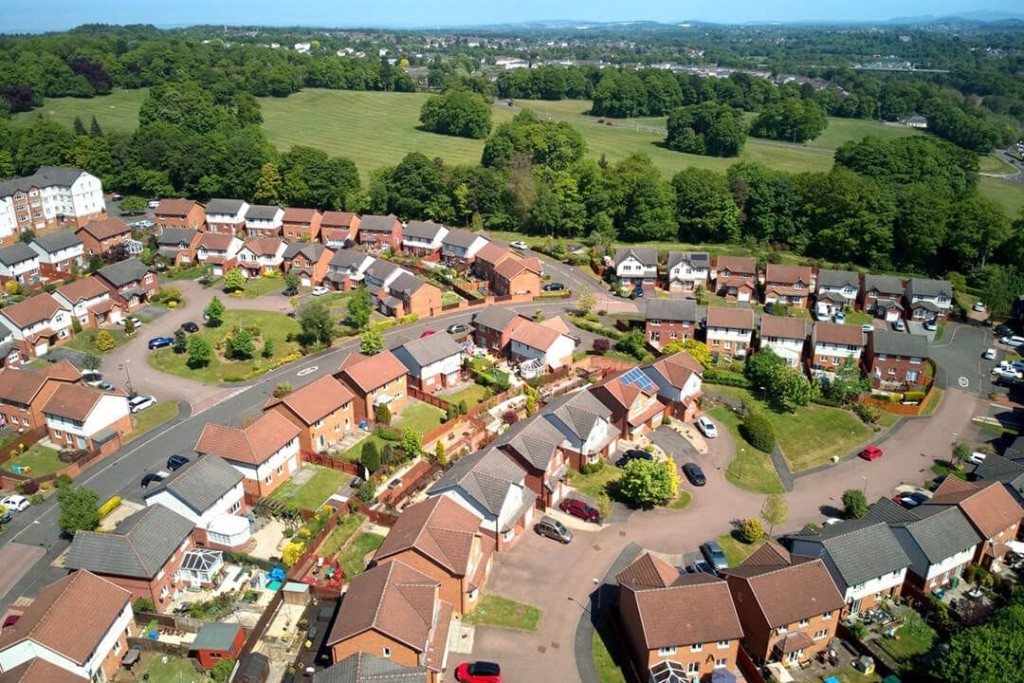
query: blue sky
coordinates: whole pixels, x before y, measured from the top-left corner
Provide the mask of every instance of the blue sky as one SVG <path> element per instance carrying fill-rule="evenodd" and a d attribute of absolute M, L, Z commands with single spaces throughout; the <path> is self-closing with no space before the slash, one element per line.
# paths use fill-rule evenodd
<path fill-rule="evenodd" d="M 983 4 L 962 0 L 938 0 L 916 5 L 904 5 L 885 0 L 862 0 L 855 2 L 788 0 L 724 0 L 697 2 L 690 0 L 648 0 L 640 5 L 604 0 L 519 0 L 491 2 L 484 0 L 289 0 L 0 0 L 0 32 L 66 29 L 84 23 L 149 23 L 159 26 L 214 24 L 306 25 L 330 27 L 378 26 L 391 27 L 443 27 L 546 20 L 582 20 L 599 21 L 652 20 L 670 22 L 695 19 L 720 22 L 877 20 L 897 16 L 944 15 L 981 10 L 1020 12 L 1020 0 L 988 0 Z"/>

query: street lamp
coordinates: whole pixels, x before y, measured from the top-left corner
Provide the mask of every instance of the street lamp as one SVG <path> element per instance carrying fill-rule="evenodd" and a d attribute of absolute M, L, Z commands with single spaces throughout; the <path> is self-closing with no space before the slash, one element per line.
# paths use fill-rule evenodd
<path fill-rule="evenodd" d="M 587 614 L 592 617 L 593 616 L 588 606 L 582 603 L 576 599 L 572 596 L 567 596 L 567 600 L 576 604 L 581 607 L 582 610 Z"/>
<path fill-rule="evenodd" d="M 125 372 L 127 380 L 127 385 L 128 391 L 130 396 L 135 396 L 131 381 L 129 369 L 129 359 L 125 359 L 122 365 L 120 366 Z"/>
<path fill-rule="evenodd" d="M 866 497 L 866 486 L 867 478 L 866 476 L 862 476 L 863 485 L 862 488 L 862 492 Z"/>

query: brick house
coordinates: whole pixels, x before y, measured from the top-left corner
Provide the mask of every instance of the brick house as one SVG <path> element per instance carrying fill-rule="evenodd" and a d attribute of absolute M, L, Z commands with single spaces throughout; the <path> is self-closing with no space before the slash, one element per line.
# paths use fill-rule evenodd
<path fill-rule="evenodd" d="M 364 273 L 364 282 L 366 287 L 372 295 L 377 296 L 383 292 L 386 296 L 391 285 L 400 275 L 405 274 L 412 275 L 408 271 L 396 264 L 386 260 L 375 258 L 367 268 Z"/>
<path fill-rule="evenodd" d="M 351 391 L 332 376 L 325 376 L 280 398 L 272 397 L 264 404 L 263 411 L 274 410 L 299 427 L 299 448 L 304 453 L 321 453 L 335 446 L 355 428 L 354 408 L 353 403 L 354 396 Z"/>
<path fill-rule="evenodd" d="M 282 219 L 282 228 L 284 240 L 291 241 L 318 242 L 322 219 L 322 215 L 317 209 L 303 208 L 288 208 L 284 213 Z"/>
<path fill-rule="evenodd" d="M 501 263 L 509 259 L 516 257 L 510 248 L 494 242 L 487 242 L 484 246 L 479 249 L 472 264 L 471 271 L 477 277 L 488 282 L 492 281 L 494 277 L 495 268 Z"/>
<path fill-rule="evenodd" d="M 453 606 L 456 612 L 464 614 L 472 610 L 478 602 L 480 594 L 489 577 L 495 548 L 493 540 L 483 535 L 480 530 L 480 517 L 447 497 L 437 495 L 406 508 L 373 557 L 373 564 L 379 566 L 392 561 L 399 561 L 440 582 L 440 599 Z"/>
<path fill-rule="evenodd" d="M 425 666 L 404 666 L 384 657 L 364 652 L 354 652 L 354 653 L 324 669 L 317 670 L 312 675 L 312 683 L 425 683 L 429 672 Z"/>
<path fill-rule="evenodd" d="M 715 288 L 716 293 L 729 301 L 747 302 L 755 301 L 758 277 L 756 260 L 752 257 L 719 256 L 716 261 Z"/>
<path fill-rule="evenodd" d="M 242 200 L 234 199 L 214 198 L 209 201 L 206 207 L 206 231 L 215 234 L 229 235 L 234 236 L 243 232 L 245 228 L 245 217 L 250 207 L 248 203 Z"/>
<path fill-rule="evenodd" d="M 381 657 L 401 666 L 426 668 L 425 683 L 440 683 L 447 661 L 447 643 L 454 607 L 440 598 L 441 582 L 399 560 L 394 560 L 372 568 L 353 578 L 325 642 L 330 651 L 332 662 L 336 664 L 357 653 L 366 653 Z"/>
<path fill-rule="evenodd" d="M 171 605 L 182 589 L 177 574 L 184 555 L 194 548 L 192 533 L 194 526 L 190 520 L 161 505 L 155 505 L 140 510 L 123 519 L 113 532 L 80 531 L 75 534 L 64 565 L 70 570 L 87 570 L 131 592 L 133 601 L 140 599 L 150 600 L 160 614 L 169 612 Z"/>
<path fill-rule="evenodd" d="M 708 289 L 711 274 L 710 255 L 706 252 L 669 252 L 666 280 L 668 292 L 694 292 L 700 287 Z"/>
<path fill-rule="evenodd" d="M 378 299 L 378 309 L 382 314 L 395 317 L 414 314 L 422 318 L 428 318 L 440 313 L 442 293 L 438 287 L 407 272 L 403 271 L 397 277 L 393 279 L 387 289 L 387 293 L 381 292 Z"/>
<path fill-rule="evenodd" d="M 542 267 L 538 259 L 534 258 L 525 259 L 511 254 L 511 257 L 503 260 L 495 267 L 490 282 L 491 292 L 497 296 L 505 296 L 531 294 L 536 295 L 542 293 Z"/>
<path fill-rule="evenodd" d="M 0 671 L 8 672 L 33 661 L 44 661 L 83 680 L 114 681 L 119 673 L 121 661 L 128 648 L 127 638 L 135 636 L 136 626 L 131 605 L 131 593 L 109 581 L 86 571 L 77 571 L 44 587 L 24 611 L 17 623 L 0 631 Z M 47 683 L 54 683 L 61 679 L 46 677 Z"/>
<path fill-rule="evenodd" d="M 568 327 L 559 316 L 536 323 L 529 320 L 517 325 L 510 335 L 509 357 L 512 362 L 517 363 L 534 360 L 540 363 L 543 368 L 557 369 L 572 363 L 572 357 L 576 347 L 576 341 L 570 334 Z"/>
<path fill-rule="evenodd" d="M 490 305 L 474 315 L 472 322 L 474 330 L 473 337 L 476 345 L 498 355 L 506 355 L 511 345 L 511 336 L 519 327 L 529 321 L 511 309 Z"/>
<path fill-rule="evenodd" d="M 106 256 L 114 247 L 125 245 L 131 238 L 131 231 L 128 225 L 119 219 L 111 218 L 106 218 L 99 220 L 92 220 L 76 230 L 74 234 L 82 241 L 86 256 Z"/>
<path fill-rule="evenodd" d="M 790 667 L 812 659 L 819 652 L 828 648 L 833 639 L 845 602 L 821 559 L 794 555 L 770 542 L 763 545 L 736 568 L 725 569 L 721 572 L 728 584 L 743 630 L 743 644 L 756 663 L 781 662 Z"/>
<path fill-rule="evenodd" d="M 374 215 L 364 215 L 360 217 L 358 236 L 358 242 L 373 249 L 379 250 L 388 247 L 395 252 L 401 249 L 403 227 L 401 222 L 393 213 L 386 216 Z"/>
<path fill-rule="evenodd" d="M 866 313 L 880 317 L 890 322 L 902 316 L 902 302 L 905 291 L 903 281 L 897 277 L 881 275 L 865 274 L 863 281 L 861 296 L 861 310 Z"/>
<path fill-rule="evenodd" d="M 212 669 L 222 660 L 237 661 L 240 653 L 246 641 L 246 633 L 241 624 L 235 623 L 208 622 L 204 624 L 189 647 L 189 656 L 195 658 L 201 668 L 208 671 Z"/>
<path fill-rule="evenodd" d="M 905 305 L 911 319 L 917 321 L 923 321 L 931 319 L 946 319 L 952 311 L 953 297 L 952 286 L 949 281 L 917 278 L 912 278 L 907 282 L 905 294 Z"/>
<path fill-rule="evenodd" d="M 449 230 L 448 234 L 443 238 L 441 252 L 442 261 L 448 266 L 464 273 L 471 269 L 479 252 L 489 241 L 486 237 L 480 234 L 454 228 Z"/>
<path fill-rule="evenodd" d="M 327 211 L 322 214 L 320 225 L 320 239 L 323 244 L 332 249 L 341 249 L 357 241 L 360 222 L 360 217 L 354 213 L 337 211 Z"/>
<path fill-rule="evenodd" d="M 299 276 L 301 286 L 307 287 L 320 286 L 324 281 L 328 273 L 329 264 L 334 254 L 331 250 L 318 243 L 292 242 L 287 244 L 282 256 L 282 267 L 285 273 L 294 272 Z"/>
<path fill-rule="evenodd" d="M 816 280 L 813 267 L 807 266 L 797 266 L 774 264 L 768 264 L 766 268 L 763 303 L 776 303 L 786 306 L 805 309 L 810 307 L 810 297 L 816 285 Z"/>
<path fill-rule="evenodd" d="M 166 259 L 174 266 L 179 266 L 196 262 L 197 252 L 203 233 L 194 229 L 189 229 L 170 227 L 164 229 L 156 238 L 157 254 Z"/>
<path fill-rule="evenodd" d="M 81 383 L 82 374 L 65 359 L 38 369 L 10 369 L 0 372 L 0 417 L 9 429 L 29 431 L 45 427 L 43 408 L 60 385 Z"/>
<path fill-rule="evenodd" d="M 688 574 L 646 552 L 617 575 L 616 613 L 629 657 L 629 667 L 637 680 L 649 681 L 674 680 L 707 680 L 717 670 L 738 674 L 736 659 L 743 630 L 726 581 L 704 574 Z"/>
<path fill-rule="evenodd" d="M 159 284 L 157 276 L 143 263 L 134 257 L 121 262 L 109 265 L 99 270 L 95 274 L 108 288 L 114 301 L 122 304 L 128 312 L 134 311 L 148 304 L 151 299 L 159 290 Z"/>
<path fill-rule="evenodd" d="M 162 199 L 154 211 L 155 232 L 158 236 L 166 229 L 185 229 L 199 232 L 206 226 L 206 210 L 204 206 L 196 201 L 184 199 Z"/>
<path fill-rule="evenodd" d="M 84 257 L 85 249 L 84 244 L 78 236 L 69 230 L 59 230 L 38 236 L 30 243 L 30 247 L 38 254 L 41 276 L 48 279 L 62 279 L 73 273 L 76 269 L 81 270 L 87 265 Z"/>
<path fill-rule="evenodd" d="M 647 291 L 653 291 L 657 283 L 658 271 L 658 258 L 657 249 L 645 247 L 621 247 L 616 249 L 615 258 L 615 274 L 620 284 L 630 289 L 641 288 Z"/>
<path fill-rule="evenodd" d="M 349 291 L 363 281 L 366 271 L 377 260 L 363 252 L 346 249 L 340 249 L 333 254 L 328 264 L 328 270 L 324 280 L 326 284 L 340 291 Z"/>
<path fill-rule="evenodd" d="M 807 324 L 804 319 L 764 314 L 761 318 L 759 349 L 770 349 L 777 355 L 785 360 L 788 367 L 793 368 L 801 367 L 803 363 L 805 348 L 807 344 Z"/>
<path fill-rule="evenodd" d="M 6 672 L 2 679 L 6 683 L 82 683 L 83 678 L 59 666 L 41 658 L 35 658 L 27 661 Z"/>
<path fill-rule="evenodd" d="M 619 429 L 621 438 L 630 439 L 649 433 L 661 425 L 666 407 L 658 398 L 658 386 L 641 368 L 633 368 L 592 388 L 593 395 L 612 411 L 611 423 Z"/>
<path fill-rule="evenodd" d="M 68 310 L 73 318 L 78 320 L 83 329 L 95 328 L 104 324 L 120 322 L 124 315 L 124 308 L 122 304 L 114 300 L 107 286 L 98 278 L 90 276 L 59 287 L 53 294 L 54 298 Z"/>
<path fill-rule="evenodd" d="M 659 349 L 676 340 L 693 339 L 700 319 L 700 314 L 696 302 L 691 299 L 660 299 L 652 298 L 645 300 L 641 307 L 645 320 L 645 337 L 652 346 Z"/>
<path fill-rule="evenodd" d="M 816 311 L 824 317 L 830 318 L 837 312 L 847 309 L 853 309 L 860 292 L 860 275 L 854 271 L 819 269 L 817 276 L 816 297 Z"/>
<path fill-rule="evenodd" d="M 122 446 L 122 438 L 133 430 L 127 395 L 119 391 L 107 392 L 83 384 L 61 384 L 42 408 L 50 440 L 56 445 L 71 449 L 93 451 L 100 450 L 106 455 Z"/>
<path fill-rule="evenodd" d="M 813 327 L 812 336 L 812 351 L 811 368 L 817 372 L 836 373 L 848 361 L 853 362 L 859 365 L 865 345 L 865 334 L 858 325 L 852 325 L 823 322 L 816 322 Z"/>
<path fill-rule="evenodd" d="M 357 422 L 373 423 L 375 419 L 375 409 L 380 405 L 387 404 L 392 417 L 396 417 L 408 402 L 407 369 L 392 352 L 386 350 L 373 356 L 368 356 L 358 353 L 352 353 L 345 357 L 334 376 L 351 390 L 354 396 L 354 415 Z"/>
<path fill-rule="evenodd" d="M 612 422 L 612 411 L 588 390 L 573 393 L 562 399 L 553 399 L 543 410 L 542 417 L 561 433 L 563 438 L 559 446 L 566 455 L 568 465 L 579 471 L 584 464 L 592 464 L 606 459 L 617 450 L 619 430 Z"/>
<path fill-rule="evenodd" d="M 80 169 L 44 166 L 30 176 L 10 179 L 0 183 L 0 243 L 12 243 L 18 235 L 29 230 L 39 232 L 64 225 L 80 225 L 89 220 L 105 216 L 105 207 L 102 184 L 99 178 Z"/>
<path fill-rule="evenodd" d="M 391 350 L 394 355 L 407 369 L 409 385 L 427 393 L 433 393 L 439 390 L 453 387 L 459 384 L 462 366 L 462 352 L 459 344 L 448 334 L 434 334 L 407 342 Z"/>
<path fill-rule="evenodd" d="M 658 397 L 664 403 L 671 406 L 673 415 L 682 420 L 695 419 L 699 410 L 699 400 L 703 394 L 702 387 L 704 367 L 687 352 L 681 352 L 661 358 L 643 367 L 644 374 L 658 386 Z"/>
<path fill-rule="evenodd" d="M 282 233 L 284 210 L 277 206 L 265 205 L 249 205 L 245 215 L 245 234 L 248 239 L 275 239 L 280 237 Z"/>
<path fill-rule="evenodd" d="M 287 247 L 286 243 L 276 238 L 250 238 L 245 240 L 237 255 L 237 265 L 247 277 L 259 277 L 270 272 L 279 272 L 282 266 L 284 253 Z"/>
<path fill-rule="evenodd" d="M 198 243 L 196 253 L 196 261 L 202 265 L 209 266 L 213 275 L 219 277 L 224 275 L 237 265 L 237 256 L 244 243 L 232 233 L 207 232 L 202 234 Z"/>
<path fill-rule="evenodd" d="M 707 309 L 706 334 L 706 342 L 710 351 L 726 357 L 745 358 L 748 354 L 752 343 L 754 327 L 754 318 L 753 311 L 749 309 L 735 309 L 711 306 Z"/>
<path fill-rule="evenodd" d="M 73 337 L 72 321 L 70 312 L 63 304 L 50 294 L 40 293 L 24 300 L 0 309 L 0 329 L 6 329 L 16 341 L 21 342 L 30 355 L 39 356 L 45 355 L 53 347 L 68 341 Z"/>
<path fill-rule="evenodd" d="M 1001 483 L 1010 495 L 1020 504 L 1024 505 L 1024 458 L 1011 451 L 1018 441 L 1024 446 L 1024 439 L 1018 436 L 1015 442 L 1003 455 L 989 455 L 974 469 L 973 478 L 981 482 L 992 482 Z"/>
<path fill-rule="evenodd" d="M 925 364 L 928 358 L 928 342 L 925 336 L 881 330 L 877 330 L 868 336 L 865 359 L 865 364 L 874 388 L 892 389 L 904 387 L 919 386 L 923 384 Z"/>
<path fill-rule="evenodd" d="M 268 496 L 283 483 L 290 480 L 301 466 L 299 443 L 300 428 L 276 411 L 267 411 L 243 428 L 237 428 L 211 423 L 206 423 L 194 450 L 202 456 L 215 455 L 220 456 L 239 471 L 244 477 L 243 485 L 251 501 Z"/>
<path fill-rule="evenodd" d="M 408 222 L 402 231 L 402 243 L 403 251 L 407 254 L 419 257 L 424 260 L 431 261 L 439 260 L 442 243 L 444 238 L 448 233 L 448 228 L 432 221 L 418 221 L 414 220 Z"/>
<path fill-rule="evenodd" d="M 493 444 L 525 470 L 525 485 L 536 495 L 537 505 L 542 509 L 557 505 L 569 490 L 567 482 L 568 463 L 565 454 L 560 447 L 565 438 L 562 432 L 548 420 L 541 419 L 519 421 L 499 436 Z"/>
<path fill-rule="evenodd" d="M 0 248 L 0 285 L 10 281 L 29 286 L 33 286 L 39 283 L 41 279 L 41 265 L 38 253 L 30 246 L 22 242 L 17 242 L 6 247 Z"/>

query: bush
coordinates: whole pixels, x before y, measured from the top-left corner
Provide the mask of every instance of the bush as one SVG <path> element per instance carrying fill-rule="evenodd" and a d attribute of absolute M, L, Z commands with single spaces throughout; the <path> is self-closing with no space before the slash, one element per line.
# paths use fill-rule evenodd
<path fill-rule="evenodd" d="M 926 395 L 926 391 L 908 391 L 903 394 L 903 401 L 913 403 L 919 403 L 923 401 Z"/>
<path fill-rule="evenodd" d="M 880 415 L 879 411 L 867 405 L 859 403 L 852 403 L 852 411 L 866 424 L 870 425 L 876 423 Z"/>
<path fill-rule="evenodd" d="M 581 473 L 584 475 L 589 475 L 597 473 L 603 470 L 605 466 L 605 462 L 600 459 L 592 463 L 583 463 L 581 467 Z"/>
<path fill-rule="evenodd" d="M 864 517 L 868 512 L 868 506 L 866 498 L 863 492 L 858 489 L 847 489 L 842 496 L 842 500 L 846 517 L 850 519 L 859 519 Z"/>
<path fill-rule="evenodd" d="M 151 613 L 155 612 L 155 605 L 152 600 L 145 598 L 138 598 L 133 603 L 133 609 L 136 614 L 142 612 Z"/>
<path fill-rule="evenodd" d="M 502 420 L 505 424 L 510 426 L 515 424 L 519 421 L 519 417 L 515 410 L 507 410 L 502 415 Z"/>
<path fill-rule="evenodd" d="M 703 378 L 704 382 L 747 389 L 751 388 L 751 383 L 745 376 L 739 373 L 709 368 L 704 371 Z"/>
<path fill-rule="evenodd" d="M 39 484 L 34 480 L 26 480 L 26 481 L 19 483 L 16 488 L 20 494 L 28 496 L 35 494 L 39 491 Z"/>
<path fill-rule="evenodd" d="M 372 481 L 367 480 L 360 485 L 357 491 L 357 498 L 364 503 L 369 504 L 374 500 L 375 496 L 376 488 Z"/>
<path fill-rule="evenodd" d="M 610 339 L 599 337 L 593 340 L 592 347 L 595 354 L 604 356 L 610 349 L 611 345 Z"/>
<path fill-rule="evenodd" d="M 388 441 L 400 441 L 403 435 L 396 429 L 387 426 L 379 425 L 373 429 L 373 434 L 379 438 Z"/>
<path fill-rule="evenodd" d="M 65 474 L 59 474 L 54 480 L 54 487 L 58 489 L 68 486 L 72 484 L 73 480 L 69 475 Z"/>
<path fill-rule="evenodd" d="M 100 330 L 93 338 L 93 343 L 96 349 L 101 352 L 106 352 L 116 348 L 116 343 L 112 335 L 107 330 Z"/>
<path fill-rule="evenodd" d="M 749 412 L 740 427 L 741 435 L 754 447 L 766 453 L 770 453 L 774 450 L 776 441 L 772 424 L 760 410 Z"/>
<path fill-rule="evenodd" d="M 101 519 L 121 505 L 123 499 L 119 496 L 113 496 L 101 505 L 98 512 Z"/>
<path fill-rule="evenodd" d="M 375 441 L 370 438 L 363 446 L 361 450 L 360 463 L 371 473 L 375 473 L 381 468 L 382 462 L 382 456 Z"/>
<path fill-rule="evenodd" d="M 755 517 L 751 517 L 744 520 L 739 526 L 737 532 L 740 539 L 745 543 L 753 543 L 763 538 L 765 532 L 761 521 Z"/>

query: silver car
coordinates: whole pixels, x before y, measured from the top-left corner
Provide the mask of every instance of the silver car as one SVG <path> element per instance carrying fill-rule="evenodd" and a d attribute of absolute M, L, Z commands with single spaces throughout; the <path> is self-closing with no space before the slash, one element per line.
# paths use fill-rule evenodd
<path fill-rule="evenodd" d="M 534 528 L 535 532 L 539 534 L 560 542 L 564 544 L 568 544 L 572 540 L 573 536 L 572 532 L 568 529 L 559 521 L 549 516 L 543 516 Z"/>

